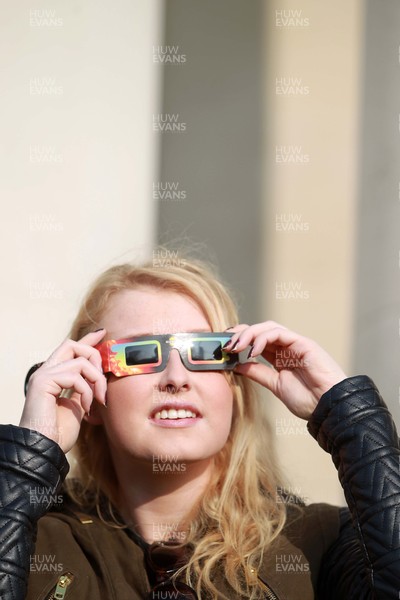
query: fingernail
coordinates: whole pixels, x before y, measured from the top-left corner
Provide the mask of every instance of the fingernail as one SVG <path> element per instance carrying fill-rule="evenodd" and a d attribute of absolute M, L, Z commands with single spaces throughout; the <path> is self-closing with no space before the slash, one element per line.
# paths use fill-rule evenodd
<path fill-rule="evenodd" d="M 235 326 L 232 326 L 228 327 L 224 330 L 226 331 L 230 329 L 233 329 L 234 327 Z"/>
<path fill-rule="evenodd" d="M 101 327 L 99 328 L 92 332 L 94 332 L 94 333 L 104 330 L 104 327 Z"/>
<path fill-rule="evenodd" d="M 236 342 L 234 344 L 231 349 L 231 351 L 234 351 L 239 343 L 240 339 L 239 337 Z"/>
<path fill-rule="evenodd" d="M 223 345 L 222 349 L 226 349 L 231 343 L 232 341 L 231 339 L 229 340 Z"/>
<path fill-rule="evenodd" d="M 251 345 L 250 350 L 247 356 L 247 359 L 254 357 L 253 356 L 254 345 Z"/>

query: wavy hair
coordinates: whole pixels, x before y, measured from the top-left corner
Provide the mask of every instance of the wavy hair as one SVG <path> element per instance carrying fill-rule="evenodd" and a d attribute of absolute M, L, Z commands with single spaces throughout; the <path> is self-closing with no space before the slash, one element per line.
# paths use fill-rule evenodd
<path fill-rule="evenodd" d="M 187 565 L 181 571 L 185 573 L 187 583 L 196 589 L 200 598 L 227 598 L 215 585 L 215 574 L 222 572 L 231 589 L 242 597 L 254 600 L 264 597 L 265 590 L 257 575 L 267 549 L 283 528 L 286 514 L 284 504 L 277 501 L 277 492 L 281 479 L 274 452 L 270 428 L 263 403 L 254 385 L 248 378 L 230 372 L 225 374 L 231 386 L 233 395 L 233 416 L 231 429 L 227 442 L 215 458 L 212 479 L 206 491 L 188 516 L 188 533 L 186 541 L 193 544 L 194 551 Z M 231 295 L 210 267 L 200 261 L 179 259 L 165 266 L 151 262 L 137 265 L 127 263 L 111 267 L 95 281 L 85 298 L 71 329 L 71 337 L 76 340 L 99 327 L 105 310 L 114 295 L 123 290 L 139 288 L 145 286 L 175 292 L 194 300 L 205 316 L 213 331 L 222 331 L 239 321 Z M 117 506 L 117 481 L 104 429 L 83 421 L 77 443 L 72 451 L 75 460 L 75 473 L 80 483 L 80 491 L 69 486 L 74 501 L 84 509 L 96 508 L 101 516 L 101 498 L 105 496 Z"/>

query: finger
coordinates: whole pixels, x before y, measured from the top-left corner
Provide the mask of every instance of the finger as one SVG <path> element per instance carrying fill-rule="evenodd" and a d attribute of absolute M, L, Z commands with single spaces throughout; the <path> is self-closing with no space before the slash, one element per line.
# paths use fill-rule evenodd
<path fill-rule="evenodd" d="M 232 327 L 227 328 L 225 331 L 235 333 L 244 329 L 248 327 L 248 325 L 246 324 L 239 324 Z"/>
<path fill-rule="evenodd" d="M 100 404 L 105 407 L 107 407 L 107 386 L 108 382 L 106 378 L 105 376 L 104 379 L 105 384 L 103 389 L 103 386 L 99 392 L 98 388 L 92 383 L 88 381 L 89 384 L 93 394 L 93 399 L 97 401 Z"/>
<path fill-rule="evenodd" d="M 80 357 L 63 364 L 63 368 L 69 372 L 72 372 L 78 370 L 79 374 L 90 384 L 89 386 L 95 398 L 104 405 L 106 404 L 106 399 L 107 381 L 104 375 L 98 371 L 99 370 L 86 359 L 82 357 Z"/>
<path fill-rule="evenodd" d="M 106 395 L 107 383 L 105 376 L 91 363 L 85 357 L 78 357 L 71 360 L 60 363 L 57 366 L 38 369 L 33 375 L 31 379 L 31 385 L 36 388 L 40 387 L 49 389 L 49 385 L 54 390 L 53 394 L 56 396 L 60 394 L 62 389 L 69 389 L 73 387 L 76 380 L 76 376 L 79 375 L 93 384 L 94 394 L 97 399 L 104 404 Z M 56 391 L 54 384 L 60 389 Z"/>
<path fill-rule="evenodd" d="M 93 405 L 94 397 L 92 387 L 90 383 L 84 379 L 81 378 L 76 380 L 76 385 L 71 389 L 72 393 L 67 396 L 61 396 L 57 401 L 58 407 L 62 407 L 72 412 L 79 417 L 79 423 L 85 414 L 90 414 Z"/>
<path fill-rule="evenodd" d="M 53 352 L 45 363 L 49 365 L 55 364 L 56 365 L 69 359 L 79 357 L 84 357 L 95 365 L 98 370 L 102 372 L 102 364 L 100 352 L 92 346 L 95 345 L 105 336 L 105 330 L 97 332 L 93 332 L 85 336 L 78 341 L 67 339 Z"/>
<path fill-rule="evenodd" d="M 79 393 L 79 400 L 78 402 L 81 406 L 84 412 L 88 414 L 90 410 L 93 399 L 93 393 L 91 388 L 88 382 L 81 376 L 77 375 L 72 386 L 71 386 L 78 395 Z M 62 397 L 61 401 L 63 404 L 66 399 Z"/>
<path fill-rule="evenodd" d="M 253 362 L 240 364 L 235 367 L 234 372 L 239 373 L 242 375 L 246 376 L 275 393 L 279 379 L 279 374 L 272 368 L 264 364 Z"/>
<path fill-rule="evenodd" d="M 282 362 L 285 362 L 288 358 L 287 362 L 292 362 L 295 360 L 299 360 L 303 353 L 298 350 L 294 350 L 292 346 L 285 346 L 281 344 L 270 342 L 271 332 L 264 332 L 256 337 L 251 345 L 247 358 L 256 358 L 261 356 L 277 369 L 277 365 L 282 366 Z"/>
<path fill-rule="evenodd" d="M 78 405 L 83 412 L 89 412 L 93 397 L 93 393 L 88 382 L 81 376 L 79 372 L 72 373 L 70 372 L 64 381 L 61 377 L 57 377 L 58 381 L 49 380 L 39 387 L 32 385 L 29 391 L 26 399 L 27 403 L 33 400 L 38 409 L 37 399 L 41 401 L 46 403 L 50 400 L 56 401 L 60 405 L 69 405 L 73 404 Z M 66 389 L 75 391 L 70 397 L 59 397 L 61 392 Z M 40 390 L 39 399 L 38 396 L 38 390 Z"/>
<path fill-rule="evenodd" d="M 269 333 L 265 331 L 256 336 L 251 344 L 250 350 L 247 358 L 254 358 L 260 355 L 265 349 Z M 263 353 L 264 359 L 265 357 Z"/>
<path fill-rule="evenodd" d="M 240 352 L 253 343 L 256 337 L 262 333 L 267 334 L 266 338 L 268 342 L 275 342 L 280 339 L 281 343 L 288 344 L 293 342 L 300 337 L 296 334 L 281 326 L 272 321 L 268 321 L 266 322 L 250 326 L 238 333 L 231 339 L 231 344 L 226 346 L 229 351 Z"/>
<path fill-rule="evenodd" d="M 238 335 L 234 335 L 239 333 L 248 327 L 248 325 L 246 324 L 238 324 L 238 325 L 226 329 L 225 331 L 226 331 L 233 334 L 231 339 L 224 345 L 224 349 L 226 348 L 230 348 L 236 341 L 238 337 Z"/>
<path fill-rule="evenodd" d="M 106 332 L 105 328 L 100 328 L 97 330 L 84 335 L 84 336 L 77 341 L 81 342 L 91 345 L 95 345 L 105 336 Z"/>

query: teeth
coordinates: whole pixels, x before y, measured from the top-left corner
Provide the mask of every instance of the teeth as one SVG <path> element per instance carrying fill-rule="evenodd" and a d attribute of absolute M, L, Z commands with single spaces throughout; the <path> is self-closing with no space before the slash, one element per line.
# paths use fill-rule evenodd
<path fill-rule="evenodd" d="M 155 414 L 155 418 L 160 419 L 173 419 L 192 418 L 196 418 L 197 414 L 189 410 L 183 409 L 176 410 L 172 408 L 168 410 L 164 409 L 160 411 Z"/>

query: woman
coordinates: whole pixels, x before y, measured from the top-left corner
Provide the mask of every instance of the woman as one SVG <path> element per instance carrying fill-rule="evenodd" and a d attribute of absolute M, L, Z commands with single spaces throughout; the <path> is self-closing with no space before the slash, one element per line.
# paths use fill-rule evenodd
<path fill-rule="evenodd" d="M 400 585 L 398 520 L 397 511 L 399 497 L 398 440 L 393 421 L 372 382 L 366 376 L 347 378 L 338 365 L 314 342 L 270 321 L 250 326 L 237 323 L 238 319 L 228 292 L 202 264 L 187 261 L 185 265 L 168 267 L 120 265 L 105 272 L 93 285 L 72 327 L 71 335 L 30 378 L 20 427 L 0 426 L 0 457 L 4 483 L 1 487 L 2 576 L 0 582 L 1 599 L 61 599 L 226 598 L 332 599 L 397 598 Z M 324 449 L 331 452 L 351 511 L 321 504 L 305 506 L 287 504 L 278 494 L 283 485 L 274 460 L 264 408 L 251 379 L 272 391 L 296 416 L 308 420 L 308 429 Z M 297 359 L 295 368 L 283 368 L 275 357 L 283 350 Z M 74 449 L 74 477 L 61 486 L 69 467 L 64 454 Z M 245 350 L 249 360 L 238 361 L 239 354 Z M 255 360 L 261 355 L 269 364 Z"/>

